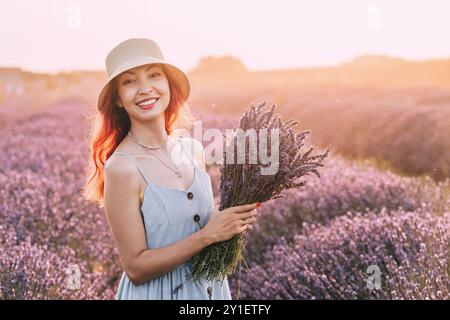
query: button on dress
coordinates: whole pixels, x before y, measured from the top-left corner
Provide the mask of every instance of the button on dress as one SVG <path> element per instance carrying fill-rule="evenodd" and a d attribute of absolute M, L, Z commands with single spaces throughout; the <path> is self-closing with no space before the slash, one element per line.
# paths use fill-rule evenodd
<path fill-rule="evenodd" d="M 141 207 L 141 213 L 146 233 L 147 247 L 150 249 L 164 247 L 177 242 L 200 230 L 207 224 L 214 208 L 214 202 L 211 179 L 207 172 L 198 167 L 184 149 L 181 139 L 191 139 L 176 137 L 177 143 L 181 144 L 182 150 L 188 157 L 194 168 L 194 178 L 189 188 L 182 190 L 155 185 L 147 176 L 136 158 L 124 152 L 115 151 L 113 154 L 125 156 L 135 163 L 136 167 L 147 183 Z M 117 290 L 116 299 L 121 300 L 139 299 L 144 300 L 231 300 L 231 296 L 227 277 L 222 281 L 209 281 L 205 279 L 195 282 L 190 277 L 192 269 L 189 260 L 167 273 L 136 286 L 129 279 L 125 272 L 123 272 Z"/>

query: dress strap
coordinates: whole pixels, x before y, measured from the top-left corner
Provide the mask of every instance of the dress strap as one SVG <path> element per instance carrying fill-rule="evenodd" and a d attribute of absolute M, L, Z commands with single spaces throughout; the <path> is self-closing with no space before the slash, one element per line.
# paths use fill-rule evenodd
<path fill-rule="evenodd" d="M 149 178 L 147 176 L 137 160 L 134 157 L 127 153 L 119 151 L 115 151 L 114 154 L 124 155 L 125 156 L 132 160 L 135 164 L 138 170 L 144 178 L 147 183 L 147 184 L 151 184 L 151 182 Z"/>
<path fill-rule="evenodd" d="M 144 178 L 145 180 L 148 184 L 152 184 L 150 179 L 147 176 L 139 163 L 134 157 L 127 153 L 119 151 L 116 151 L 112 154 L 117 154 L 126 156 L 134 162 L 138 170 Z M 187 157 L 195 168 L 198 168 L 197 164 L 193 161 L 189 153 L 187 153 L 183 145 L 182 138 L 180 137 L 176 137 L 176 138 L 179 142 L 181 145 L 182 151 Z M 193 147 L 195 148 L 195 144 Z"/>

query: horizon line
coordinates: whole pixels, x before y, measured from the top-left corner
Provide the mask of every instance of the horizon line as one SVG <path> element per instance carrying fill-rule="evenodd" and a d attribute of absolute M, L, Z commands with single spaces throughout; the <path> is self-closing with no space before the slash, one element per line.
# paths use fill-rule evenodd
<path fill-rule="evenodd" d="M 199 59 L 195 67 L 183 70 L 188 73 L 194 72 L 202 59 L 210 57 L 217 59 L 227 57 L 234 58 L 241 62 L 243 66 L 247 69 L 247 72 L 266 72 L 281 71 L 300 70 L 315 69 L 335 67 L 354 62 L 355 60 L 366 57 L 382 58 L 396 60 L 402 60 L 402 62 L 410 63 L 439 61 L 450 60 L 450 55 L 446 56 L 438 56 L 426 59 L 409 58 L 379 53 L 369 53 L 365 54 L 357 55 L 350 59 L 346 59 L 335 63 L 315 65 L 309 65 L 286 67 L 276 67 L 268 69 L 250 69 L 236 56 L 230 54 L 216 55 L 206 55 Z M 105 68 L 97 69 L 60 69 L 57 71 L 48 71 L 37 69 L 32 69 L 15 65 L 0 65 L 0 70 L 7 69 L 18 69 L 22 72 L 27 72 L 35 74 L 44 74 L 57 75 L 63 73 L 95 72 L 106 72 Z"/>

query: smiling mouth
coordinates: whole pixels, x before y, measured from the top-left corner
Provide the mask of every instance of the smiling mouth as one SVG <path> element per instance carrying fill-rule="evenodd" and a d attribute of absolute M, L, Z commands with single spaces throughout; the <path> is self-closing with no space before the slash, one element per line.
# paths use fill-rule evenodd
<path fill-rule="evenodd" d="M 152 98 L 154 99 L 149 99 L 137 104 L 139 107 L 144 108 L 148 108 L 154 105 L 159 99 L 160 98 Z"/>

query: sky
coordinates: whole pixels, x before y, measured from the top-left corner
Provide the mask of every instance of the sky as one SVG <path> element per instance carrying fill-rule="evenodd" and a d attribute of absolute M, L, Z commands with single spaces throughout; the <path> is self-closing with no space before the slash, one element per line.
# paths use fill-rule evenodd
<path fill-rule="evenodd" d="M 140 37 L 153 39 L 159 44 L 167 62 L 172 63 L 187 71 L 193 69 L 202 57 L 232 55 L 241 60 L 249 70 L 285 69 L 333 65 L 349 61 L 358 56 L 369 54 L 380 54 L 415 60 L 420 60 L 450 57 L 450 18 L 450 0 L 444 0 L 327 0 L 228 0 L 224 1 L 206 0 L 130 0 L 126 1 L 86 0 L 1 0 L 0 23 L 0 37 L 2 41 L 0 53 L 0 67 L 16 67 L 37 72 L 53 72 L 77 70 L 105 70 L 105 57 L 114 46 L 127 38 Z"/>

